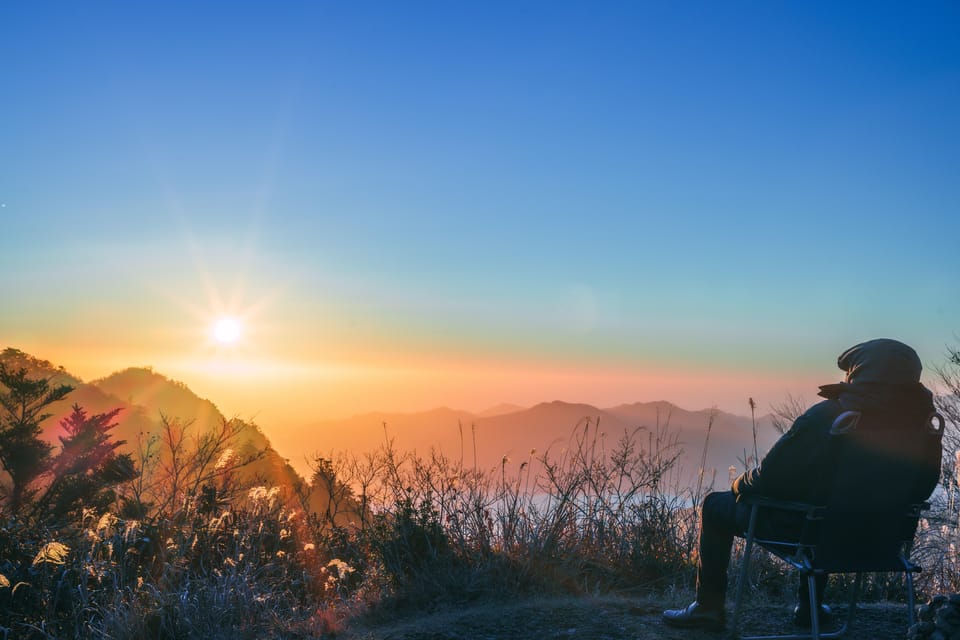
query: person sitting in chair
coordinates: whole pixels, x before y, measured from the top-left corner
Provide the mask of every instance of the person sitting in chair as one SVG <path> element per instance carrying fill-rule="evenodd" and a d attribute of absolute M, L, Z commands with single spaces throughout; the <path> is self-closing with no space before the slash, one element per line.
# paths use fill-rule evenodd
<path fill-rule="evenodd" d="M 914 502 L 922 502 L 928 498 L 939 480 L 941 452 L 939 439 L 925 438 L 923 434 L 934 408 L 931 392 L 919 382 L 922 369 L 920 358 L 911 347 L 892 339 L 875 339 L 851 347 L 839 356 L 838 365 L 846 374 L 845 382 L 821 386 L 818 394 L 826 399 L 809 408 L 773 446 L 758 466 L 735 479 L 730 490 L 707 494 L 702 504 L 696 600 L 686 608 L 663 611 L 663 623 L 676 627 L 721 630 L 725 625 L 725 599 L 728 566 L 734 536 L 743 536 L 749 522 L 750 506 L 739 500 L 741 496 L 754 495 L 814 504 L 823 503 L 831 475 L 829 445 L 834 421 L 845 411 L 857 411 L 896 421 L 905 450 L 913 449 L 915 478 L 909 491 Z M 784 518 L 757 524 L 781 536 L 799 536 L 802 514 L 775 514 Z M 799 603 L 794 611 L 795 623 L 810 627 L 810 601 L 807 581 L 800 581 Z M 831 613 L 822 598 L 827 576 L 818 576 L 816 587 L 821 621 Z"/>

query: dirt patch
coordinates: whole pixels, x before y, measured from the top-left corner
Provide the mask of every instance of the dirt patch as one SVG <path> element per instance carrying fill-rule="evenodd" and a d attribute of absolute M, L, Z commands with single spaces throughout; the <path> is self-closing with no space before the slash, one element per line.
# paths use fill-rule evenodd
<path fill-rule="evenodd" d="M 722 640 L 733 637 L 731 631 L 716 633 L 678 630 L 662 625 L 660 618 L 662 609 L 685 604 L 660 600 L 604 596 L 530 600 L 509 604 L 487 604 L 460 609 L 397 618 L 391 621 L 375 623 L 356 621 L 338 638 L 345 640 L 528 640 L 532 639 L 643 640 L 663 639 Z M 854 626 L 845 637 L 851 640 L 905 639 L 909 615 L 905 605 L 885 604 L 867 604 L 859 606 Z M 751 634 L 794 633 L 799 630 L 792 625 L 792 605 L 751 603 L 743 617 L 742 631 Z M 846 614 L 845 606 L 835 607 L 838 617 Z M 828 626 L 824 631 L 833 630 L 834 626 Z"/>

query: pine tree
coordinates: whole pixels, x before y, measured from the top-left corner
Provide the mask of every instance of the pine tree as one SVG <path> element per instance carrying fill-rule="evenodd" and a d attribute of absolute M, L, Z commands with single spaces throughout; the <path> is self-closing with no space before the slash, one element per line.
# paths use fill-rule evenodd
<path fill-rule="evenodd" d="M 52 414 L 42 412 L 46 407 L 62 399 L 74 389 L 68 385 L 51 386 L 48 379 L 29 379 L 25 368 L 12 371 L 0 362 L 0 446 L 0 465 L 9 477 L 9 486 L 3 487 L 6 507 L 13 514 L 18 515 L 34 494 L 30 486 L 45 470 L 51 454 L 51 445 L 41 439 L 41 423 Z"/>
<path fill-rule="evenodd" d="M 98 511 L 104 511 L 115 499 L 114 489 L 117 485 L 130 480 L 137 474 L 130 454 L 117 454 L 116 449 L 126 443 L 122 440 L 112 440 L 109 432 L 117 426 L 113 421 L 120 409 L 101 414 L 89 415 L 81 406 L 74 404 L 71 414 L 59 422 L 65 435 L 60 436 L 61 449 L 50 462 L 49 470 L 53 478 L 47 489 L 34 507 L 33 513 L 50 520 L 56 520 L 81 507 L 92 508 Z"/>

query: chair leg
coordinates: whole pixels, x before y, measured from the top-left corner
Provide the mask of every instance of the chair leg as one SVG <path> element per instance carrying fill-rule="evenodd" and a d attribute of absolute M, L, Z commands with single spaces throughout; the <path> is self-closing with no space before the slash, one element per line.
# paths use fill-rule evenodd
<path fill-rule="evenodd" d="M 912 627 L 915 623 L 915 596 L 914 592 L 913 575 L 911 571 L 906 571 L 906 577 L 908 594 L 909 616 L 909 626 Z"/>
<path fill-rule="evenodd" d="M 863 574 L 858 572 L 855 578 L 848 604 L 848 610 L 846 620 L 843 629 L 844 632 L 849 631 L 852 626 L 855 614 L 859 596 L 859 593 L 862 587 L 863 578 Z"/>
<path fill-rule="evenodd" d="M 820 640 L 819 615 L 819 606 L 817 594 L 815 574 L 811 572 L 807 576 L 810 603 L 811 637 L 815 640 Z"/>
<path fill-rule="evenodd" d="M 758 507 L 757 505 L 753 505 L 751 511 L 745 543 L 740 572 L 738 579 L 736 595 L 733 616 L 731 622 L 731 629 L 734 638 L 740 638 L 739 627 L 739 616 L 748 575 L 750 557 L 753 545 Z"/>

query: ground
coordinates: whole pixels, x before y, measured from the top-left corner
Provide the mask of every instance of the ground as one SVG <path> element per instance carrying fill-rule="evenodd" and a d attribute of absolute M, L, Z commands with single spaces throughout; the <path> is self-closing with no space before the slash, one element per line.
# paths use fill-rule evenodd
<path fill-rule="evenodd" d="M 672 629 L 663 625 L 659 619 L 663 608 L 687 603 L 650 599 L 603 596 L 527 600 L 508 604 L 486 604 L 465 608 L 375 622 L 355 622 L 337 637 L 343 640 L 529 640 L 552 639 L 603 640 L 648 640 L 659 639 L 726 640 L 733 637 L 730 631 L 720 633 L 696 632 Z M 906 634 L 908 615 L 906 605 L 886 604 L 866 604 L 859 606 L 853 627 L 845 637 L 854 640 L 903 639 Z M 750 603 L 744 614 L 743 633 L 794 633 L 798 631 L 791 623 L 791 606 L 786 603 L 762 604 Z M 845 607 L 836 607 L 837 613 L 845 614 Z"/>

